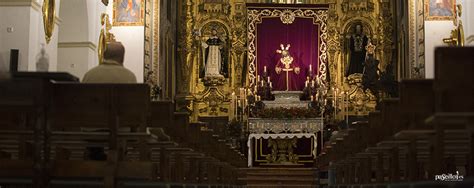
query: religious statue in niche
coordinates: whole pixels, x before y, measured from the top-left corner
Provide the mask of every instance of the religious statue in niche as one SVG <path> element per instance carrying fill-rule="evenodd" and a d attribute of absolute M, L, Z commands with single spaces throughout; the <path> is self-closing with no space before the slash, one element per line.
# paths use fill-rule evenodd
<path fill-rule="evenodd" d="M 291 46 L 288 43 L 286 47 L 282 44 L 279 45 L 281 49 L 276 51 L 277 53 L 281 54 L 281 58 L 280 59 L 275 67 L 275 71 L 279 76 L 283 71 L 285 75 L 286 76 L 280 76 L 280 80 L 276 83 L 279 84 L 277 88 L 281 89 L 284 88 L 284 90 L 289 91 L 293 91 L 298 90 L 297 84 L 297 80 L 296 75 L 300 74 L 300 67 L 299 67 L 293 62 L 294 60 L 289 51 L 288 51 Z M 285 84 L 285 86 L 281 87 L 281 84 Z"/>
<path fill-rule="evenodd" d="M 365 89 L 369 89 L 377 98 L 378 91 L 378 87 L 379 73 L 380 71 L 378 67 L 379 66 L 379 62 L 374 56 L 376 46 L 374 45 L 369 41 L 367 47 L 366 45 L 367 56 L 364 64 L 364 68 L 362 80 L 362 84 L 364 88 Z"/>
<path fill-rule="evenodd" d="M 203 39 L 205 40 L 201 43 L 203 50 L 203 62 L 201 67 L 200 65 L 200 78 L 228 78 L 228 68 L 227 55 L 226 41 L 225 37 L 220 37 L 219 34 L 218 29 L 212 28 L 210 31 L 210 36 Z"/>
<path fill-rule="evenodd" d="M 363 29 L 361 24 L 356 24 L 354 28 L 354 31 L 352 35 L 348 35 L 347 38 L 349 39 L 348 44 L 348 51 L 347 49 L 348 55 L 348 59 L 349 65 L 346 73 L 346 77 L 352 74 L 359 73 L 363 73 L 364 63 L 366 56 L 366 51 L 365 47 L 367 46 L 368 42 L 368 37 L 364 34 Z"/>
<path fill-rule="evenodd" d="M 36 59 L 36 70 L 39 72 L 47 72 L 49 69 L 49 56 L 46 52 L 46 50 L 44 45 L 43 43 L 39 54 L 37 55 Z"/>

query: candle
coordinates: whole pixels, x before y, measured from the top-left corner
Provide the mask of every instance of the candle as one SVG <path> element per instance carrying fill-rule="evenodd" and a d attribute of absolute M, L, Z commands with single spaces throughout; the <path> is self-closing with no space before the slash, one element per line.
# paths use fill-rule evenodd
<path fill-rule="evenodd" d="M 312 65 L 310 63 L 309 68 L 310 73 L 312 70 Z"/>
<path fill-rule="evenodd" d="M 260 82 L 260 77 L 261 79 L 260 74 L 257 78 L 257 82 Z"/>
<path fill-rule="evenodd" d="M 308 79 L 306 82 L 305 80 L 305 87 L 308 87 L 308 81 L 309 83 Z"/>
<path fill-rule="evenodd" d="M 266 74 L 267 70 L 267 67 L 265 65 L 264 67 L 264 71 Z"/>
<path fill-rule="evenodd" d="M 268 83 L 271 85 L 269 85 L 271 89 L 272 87 L 272 82 Z"/>
<path fill-rule="evenodd" d="M 268 82 L 270 82 L 270 76 L 268 76 L 267 79 Z"/>
<path fill-rule="evenodd" d="M 311 101 L 314 101 L 314 98 L 311 94 L 310 100 L 311 98 Z"/>
<path fill-rule="evenodd" d="M 314 82 L 315 84 L 314 80 L 312 80 L 311 87 L 314 87 Z"/>
<path fill-rule="evenodd" d="M 324 100 L 324 105 L 327 105 L 327 99 Z"/>
<path fill-rule="evenodd" d="M 264 81 L 262 79 L 261 81 L 261 85 L 263 88 L 264 84 Z"/>

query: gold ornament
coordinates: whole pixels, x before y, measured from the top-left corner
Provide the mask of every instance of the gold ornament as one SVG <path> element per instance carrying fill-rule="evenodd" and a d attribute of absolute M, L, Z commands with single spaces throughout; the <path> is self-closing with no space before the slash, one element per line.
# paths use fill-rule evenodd
<path fill-rule="evenodd" d="M 43 18 L 45 37 L 46 42 L 49 44 L 50 41 L 54 30 L 55 20 L 55 0 L 44 0 L 42 9 L 43 17 Z"/>

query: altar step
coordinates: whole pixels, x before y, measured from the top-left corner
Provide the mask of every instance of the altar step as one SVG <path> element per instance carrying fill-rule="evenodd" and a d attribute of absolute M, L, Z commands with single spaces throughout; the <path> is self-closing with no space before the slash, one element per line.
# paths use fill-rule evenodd
<path fill-rule="evenodd" d="M 245 169 L 246 173 L 245 180 L 248 188 L 281 187 L 298 187 L 305 188 L 316 187 L 317 179 L 316 173 L 317 173 L 316 169 L 312 168 L 249 168 Z"/>

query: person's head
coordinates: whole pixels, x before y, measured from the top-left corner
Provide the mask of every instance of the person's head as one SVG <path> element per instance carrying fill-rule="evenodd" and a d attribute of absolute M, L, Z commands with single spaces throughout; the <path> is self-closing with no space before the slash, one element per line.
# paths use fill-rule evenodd
<path fill-rule="evenodd" d="M 217 36 L 217 30 L 216 29 L 212 29 L 211 32 L 212 36 Z"/>
<path fill-rule="evenodd" d="M 123 64 L 125 51 L 124 46 L 119 42 L 109 42 L 108 44 L 107 42 L 107 47 L 104 53 L 104 59 L 107 60 L 112 60 L 117 62 L 121 64 Z"/>
<path fill-rule="evenodd" d="M 361 34 L 362 32 L 362 25 L 361 24 L 357 24 L 355 27 L 355 30 L 356 34 Z"/>

